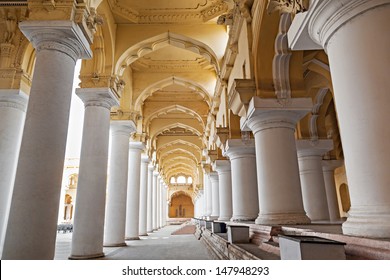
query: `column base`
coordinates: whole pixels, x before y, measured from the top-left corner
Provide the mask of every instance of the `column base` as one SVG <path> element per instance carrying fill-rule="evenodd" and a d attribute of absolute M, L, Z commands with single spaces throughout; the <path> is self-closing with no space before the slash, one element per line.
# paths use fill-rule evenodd
<path fill-rule="evenodd" d="M 343 234 L 348 235 L 364 237 L 375 238 L 390 238 L 390 207 L 386 206 L 373 206 L 369 207 L 362 207 L 358 209 L 352 208 L 348 213 L 349 215 L 346 221 L 342 224 L 342 228 Z"/>
<path fill-rule="evenodd" d="M 148 236 L 148 234 L 146 233 L 142 233 L 144 234 L 139 234 L 139 236 Z"/>
<path fill-rule="evenodd" d="M 310 224 L 311 222 L 309 218 L 307 217 L 305 213 L 285 213 L 279 214 L 260 214 L 255 221 L 255 224 L 268 225 L 277 225 L 296 224 Z"/>
<path fill-rule="evenodd" d="M 138 237 L 126 237 L 125 240 L 130 240 L 128 241 L 135 240 L 140 240 L 140 238 Z"/>
<path fill-rule="evenodd" d="M 231 217 L 227 217 L 229 216 L 225 217 L 220 217 L 219 216 L 218 221 L 230 221 Z"/>
<path fill-rule="evenodd" d="M 68 257 L 68 259 L 73 260 L 78 260 L 89 259 L 93 259 L 100 258 L 105 256 L 105 254 L 103 252 L 101 253 L 89 255 L 72 255 Z"/>
<path fill-rule="evenodd" d="M 230 220 L 230 221 L 235 222 L 244 222 L 255 221 L 255 220 L 257 216 L 233 216 Z"/>
<path fill-rule="evenodd" d="M 124 247 L 128 245 L 124 242 L 120 243 L 111 243 L 103 244 L 103 247 Z"/>

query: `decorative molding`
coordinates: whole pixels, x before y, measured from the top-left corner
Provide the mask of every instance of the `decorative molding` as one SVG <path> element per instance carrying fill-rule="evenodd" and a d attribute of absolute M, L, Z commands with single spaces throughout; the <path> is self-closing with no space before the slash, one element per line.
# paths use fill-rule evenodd
<path fill-rule="evenodd" d="M 228 95 L 228 106 L 236 116 L 237 115 L 241 117 L 246 117 L 249 103 L 252 97 L 256 95 L 256 88 L 255 81 L 251 79 L 235 79 L 231 87 L 230 91 Z"/>
<path fill-rule="evenodd" d="M 318 90 L 318 91 L 315 98 L 315 103 L 313 106 L 312 113 L 311 111 L 311 116 L 309 119 L 309 125 L 310 137 L 311 141 L 316 141 L 320 138 L 318 137 L 317 124 L 317 120 L 319 115 L 319 111 L 322 105 L 326 95 L 329 91 L 328 88 L 322 88 Z"/>
<path fill-rule="evenodd" d="M 108 2 L 111 8 L 112 12 L 125 18 L 131 22 L 141 24 L 150 24 L 163 23 L 165 24 L 170 23 L 181 24 L 202 23 L 214 18 L 227 11 L 228 5 L 224 0 L 217 0 L 207 1 L 212 4 L 199 5 L 195 8 L 171 9 L 152 9 L 140 10 L 138 11 L 122 4 L 120 0 L 109 0 Z M 198 8 L 202 8 L 204 5 L 204 9 L 198 11 Z"/>
<path fill-rule="evenodd" d="M 21 111 L 26 112 L 28 100 L 28 96 L 22 91 L 18 89 L 0 89 L 0 108 L 13 108 Z"/>
<path fill-rule="evenodd" d="M 276 98 L 281 102 L 287 102 L 291 98 L 290 75 L 290 60 L 292 53 L 288 47 L 287 32 L 291 24 L 291 16 L 286 13 L 282 13 L 280 17 L 279 27 L 279 31 L 276 37 L 275 42 L 275 55 L 273 59 L 273 79 L 275 91 Z"/>
<path fill-rule="evenodd" d="M 87 75 L 80 75 L 79 77 L 81 81 L 79 85 L 82 88 L 110 88 L 113 92 L 117 99 L 120 99 L 125 86 L 125 81 L 116 76 L 106 75 L 91 74 Z"/>
<path fill-rule="evenodd" d="M 309 0 L 268 0 L 267 10 L 268 14 L 271 14 L 277 11 L 279 11 L 282 13 L 296 14 L 300 12 L 304 12 L 308 10 L 309 8 Z"/>
<path fill-rule="evenodd" d="M 103 107 L 109 110 L 114 106 L 118 106 L 119 105 L 119 101 L 118 99 L 110 88 L 77 88 L 76 91 L 76 95 L 84 102 L 84 106 L 87 107 L 92 106 Z"/>

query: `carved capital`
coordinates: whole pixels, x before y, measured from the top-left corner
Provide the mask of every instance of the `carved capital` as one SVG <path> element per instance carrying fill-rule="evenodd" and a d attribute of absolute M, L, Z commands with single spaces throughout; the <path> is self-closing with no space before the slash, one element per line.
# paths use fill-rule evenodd
<path fill-rule="evenodd" d="M 103 107 L 109 110 L 112 108 L 110 107 L 116 106 L 119 104 L 119 100 L 115 96 L 110 88 L 78 88 L 77 90 L 76 88 L 76 93 L 84 103 L 85 107 L 92 106 Z"/>
<path fill-rule="evenodd" d="M 126 111 L 121 108 L 117 108 L 117 109 L 111 112 L 111 120 L 129 120 L 134 122 L 135 124 L 139 120 L 141 116 L 139 112 L 133 111 Z"/>
<path fill-rule="evenodd" d="M 268 0 L 267 10 L 268 14 L 271 14 L 277 11 L 281 13 L 289 13 L 294 14 L 294 15 L 298 13 L 307 11 L 309 7 L 309 0 Z"/>

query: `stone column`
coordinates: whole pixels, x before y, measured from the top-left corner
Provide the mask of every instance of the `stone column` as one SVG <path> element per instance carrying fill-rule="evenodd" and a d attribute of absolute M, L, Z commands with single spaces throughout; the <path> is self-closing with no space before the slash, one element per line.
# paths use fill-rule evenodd
<path fill-rule="evenodd" d="M 81 89 L 76 89 L 76 93 L 84 103 L 85 107 L 82 141 L 76 203 L 74 223 L 74 231 L 72 237 L 72 242 L 71 259 L 82 259 L 95 258 L 104 256 L 103 249 L 104 225 L 106 194 L 107 174 L 108 152 L 108 147 L 110 123 L 110 110 L 112 106 L 120 104 L 118 100 L 110 88 L 83 88 Z"/>
<path fill-rule="evenodd" d="M 0 89 L 0 167 L 0 234 L 0 256 L 1 258 L 4 241 L 11 201 L 20 146 L 25 118 L 25 114 L 27 106 L 28 96 L 20 90 Z"/>
<path fill-rule="evenodd" d="M 212 209 L 211 218 L 214 220 L 219 218 L 220 211 L 219 213 L 220 208 L 219 195 L 219 182 L 218 173 L 216 172 L 210 172 L 209 177 L 211 182 L 212 202 Z"/>
<path fill-rule="evenodd" d="M 343 165 L 343 160 L 322 160 L 322 167 L 323 173 L 326 192 L 327 202 L 331 222 L 332 221 L 336 221 L 340 219 L 340 212 L 339 208 L 336 188 L 334 174 L 334 170 L 339 167 Z"/>
<path fill-rule="evenodd" d="M 161 220 L 160 225 L 161 228 L 165 226 L 164 223 L 164 222 L 165 204 L 164 206 L 165 202 L 165 197 L 164 199 L 165 190 L 165 183 L 163 182 L 161 186 L 161 200 L 160 198 L 161 203 L 160 222 Z"/>
<path fill-rule="evenodd" d="M 148 192 L 147 194 L 148 188 L 148 167 L 149 159 L 146 155 L 141 157 L 141 168 L 140 189 L 140 207 L 139 212 L 140 210 L 139 217 L 139 235 L 142 236 L 147 236 L 147 200 Z"/>
<path fill-rule="evenodd" d="M 261 99 L 258 97 L 253 97 L 249 105 L 248 112 L 247 126 L 253 131 L 255 137 L 257 172 L 259 192 L 260 210 L 259 216 L 256 220 L 256 224 L 301 224 L 310 223 L 309 219 L 306 215 L 303 206 L 302 195 L 300 183 L 297 155 L 295 136 L 294 137 L 296 123 L 310 111 L 312 107 L 311 99 L 290 99 L 288 104 L 283 107 L 279 102 L 274 99 Z"/>
<path fill-rule="evenodd" d="M 124 120 L 111 121 L 111 134 L 110 157 L 109 161 L 108 188 L 106 207 L 104 241 L 104 246 L 126 246 L 125 239 L 126 211 L 127 184 L 128 178 L 128 163 L 129 141 L 130 135 L 136 131 L 135 122 Z"/>
<path fill-rule="evenodd" d="M 209 172 L 206 171 L 204 174 L 204 178 L 205 194 L 205 206 L 206 210 L 205 214 L 205 218 L 209 218 L 211 216 L 212 212 L 212 190 L 210 181 Z"/>
<path fill-rule="evenodd" d="M 36 59 L 34 72 L 20 150 L 6 233 L 3 250 L 2 259 L 54 259 L 59 200 L 60 196 L 71 98 L 75 65 L 78 59 L 91 57 L 89 43 L 78 25 L 70 21 L 25 21 L 19 23 L 19 27 L 27 38 L 31 41 L 36 51 Z"/>
<path fill-rule="evenodd" d="M 140 196 L 140 192 L 141 158 L 141 154 L 145 148 L 144 144 L 140 142 L 130 142 L 129 147 L 129 158 L 128 181 L 127 200 L 126 217 L 126 221 L 125 240 L 139 240 L 139 228 Z"/>
<path fill-rule="evenodd" d="M 218 220 L 223 221 L 229 221 L 232 217 L 233 210 L 232 209 L 232 188 L 231 169 L 231 165 L 229 160 L 216 160 L 214 163 L 214 169 L 218 172 L 219 180 L 219 194 L 220 214 Z"/>
<path fill-rule="evenodd" d="M 156 195 L 156 224 L 157 230 L 160 229 L 160 203 L 161 185 L 161 175 L 159 174 L 157 178 Z"/>
<path fill-rule="evenodd" d="M 158 176 L 160 174 L 156 171 L 154 171 L 153 174 L 153 191 L 152 195 L 153 205 L 152 203 L 153 209 L 153 229 L 154 231 L 157 230 L 157 194 Z"/>
<path fill-rule="evenodd" d="M 324 139 L 313 142 L 309 140 L 299 140 L 296 142 L 298 155 L 298 160 L 302 192 L 304 208 L 311 221 L 325 221 L 330 220 L 325 185 L 322 167 L 322 156 L 327 152 L 333 149 L 333 141 Z"/>
<path fill-rule="evenodd" d="M 335 106 L 337 110 L 351 200 L 351 206 L 347 220 L 343 225 L 343 234 L 362 236 L 374 238 L 390 238 L 390 174 L 389 170 L 390 154 L 390 127 L 388 123 L 390 116 L 389 106 L 390 102 L 390 80 L 388 76 L 390 69 L 389 57 L 390 39 L 388 27 L 390 23 L 390 4 L 388 0 L 378 0 L 374 1 L 364 0 L 332 0 L 328 1 L 318 1 L 310 9 L 308 25 L 308 31 L 313 40 L 324 48 L 328 55 L 334 93 Z"/>
<path fill-rule="evenodd" d="M 153 172 L 154 168 L 153 165 L 150 164 L 148 167 L 148 172 L 147 191 L 147 231 L 148 233 L 153 232 Z"/>
<path fill-rule="evenodd" d="M 232 195 L 232 203 L 233 211 L 231 221 L 251 221 L 255 220 L 259 212 L 259 204 L 256 171 L 256 164 L 255 145 L 254 140 L 243 141 L 240 139 L 229 139 L 227 142 L 225 154 L 229 157 L 231 164 Z"/>

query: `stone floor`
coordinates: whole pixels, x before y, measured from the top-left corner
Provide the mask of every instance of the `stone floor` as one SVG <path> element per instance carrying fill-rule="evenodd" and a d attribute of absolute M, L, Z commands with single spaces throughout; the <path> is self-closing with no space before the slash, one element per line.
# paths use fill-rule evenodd
<path fill-rule="evenodd" d="M 131 241 L 126 241 L 128 247 L 105 247 L 104 249 L 105 257 L 101 259 L 116 260 L 206 260 L 210 259 L 207 250 L 202 243 L 197 240 L 193 234 L 171 235 L 172 232 L 180 228 L 180 225 L 170 225 L 152 233 L 148 236 L 141 237 L 141 240 Z M 57 238 L 55 260 L 65 260 L 70 256 L 72 233 L 58 233 Z"/>

